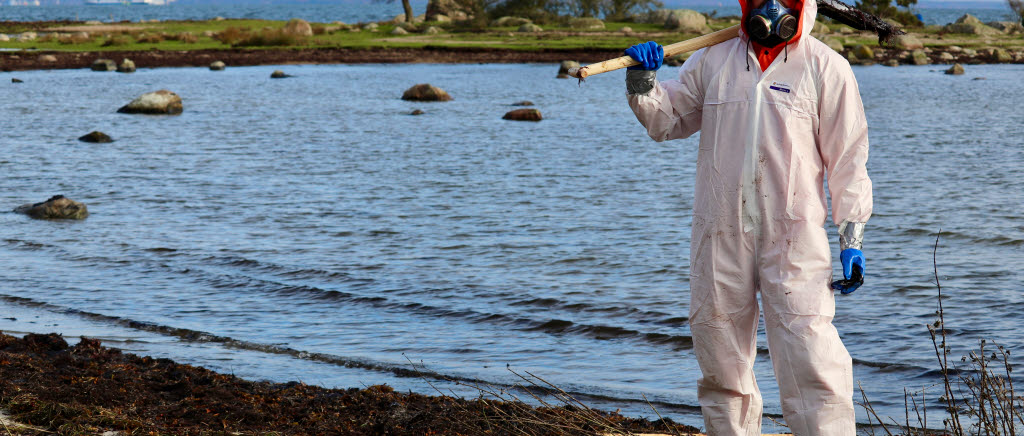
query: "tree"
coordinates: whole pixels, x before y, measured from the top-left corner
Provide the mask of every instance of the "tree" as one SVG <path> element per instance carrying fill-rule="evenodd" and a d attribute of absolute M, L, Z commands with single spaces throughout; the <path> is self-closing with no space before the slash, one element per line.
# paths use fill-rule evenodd
<path fill-rule="evenodd" d="M 602 3 L 602 13 L 606 21 L 620 21 L 637 12 L 644 11 L 649 11 L 663 6 L 662 2 L 655 0 L 604 0 Z"/>
<path fill-rule="evenodd" d="M 1020 20 L 1020 24 L 1024 25 L 1024 0 L 1007 0 L 1008 5 L 1017 15 Z"/>
<path fill-rule="evenodd" d="M 405 22 L 409 23 L 413 23 L 413 11 L 409 0 L 401 0 L 404 11 L 405 18 Z M 380 2 L 386 2 L 390 3 L 395 0 L 374 0 Z"/>
<path fill-rule="evenodd" d="M 919 25 L 923 24 L 914 14 L 910 12 L 910 7 L 917 4 L 917 0 L 895 0 L 895 5 L 891 4 L 892 0 L 858 0 L 855 6 L 862 11 L 875 15 L 881 18 L 889 18 L 905 25 Z"/>

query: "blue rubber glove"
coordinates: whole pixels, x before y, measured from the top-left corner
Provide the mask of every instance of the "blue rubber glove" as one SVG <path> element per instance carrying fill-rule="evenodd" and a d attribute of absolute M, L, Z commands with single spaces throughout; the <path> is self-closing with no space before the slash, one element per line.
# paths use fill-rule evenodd
<path fill-rule="evenodd" d="M 650 42 L 637 44 L 625 50 L 625 54 L 640 62 L 640 65 L 629 67 L 628 70 L 656 70 L 661 67 L 664 59 L 664 50 L 662 46 L 653 41 L 648 41 Z"/>
<path fill-rule="evenodd" d="M 860 287 L 864 281 L 865 258 L 861 250 L 853 248 L 847 248 L 841 252 L 840 259 L 843 269 L 845 279 L 834 281 L 831 285 L 832 289 L 838 290 L 843 294 L 850 294 Z"/>

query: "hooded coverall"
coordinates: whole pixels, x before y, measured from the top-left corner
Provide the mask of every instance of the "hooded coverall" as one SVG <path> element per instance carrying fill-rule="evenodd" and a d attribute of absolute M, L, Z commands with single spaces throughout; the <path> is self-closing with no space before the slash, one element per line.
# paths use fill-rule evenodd
<path fill-rule="evenodd" d="M 851 358 L 832 323 L 836 306 L 830 284 L 832 277 L 831 254 L 825 226 L 827 206 L 823 182 L 827 173 L 833 221 L 842 228 L 862 228 L 872 212 L 871 182 L 865 169 L 868 156 L 867 125 L 856 80 L 846 59 L 809 34 L 816 15 L 816 2 L 807 0 L 801 7 L 798 37 L 763 72 L 746 34 L 742 30 L 739 37 L 695 52 L 681 67 L 678 79 L 658 83 L 653 76 L 646 92 L 631 90 L 627 101 L 654 141 L 685 138 L 700 130 L 692 229 L 690 268 L 691 297 L 689 318 L 696 356 L 704 376 L 698 382 L 698 395 L 708 435 L 760 435 L 762 401 L 752 368 L 756 353 L 756 333 L 759 320 L 758 291 L 764 308 L 765 326 L 773 369 L 778 382 L 785 421 L 795 435 L 855 435 Z M 741 0 L 746 18 L 748 6 Z"/>

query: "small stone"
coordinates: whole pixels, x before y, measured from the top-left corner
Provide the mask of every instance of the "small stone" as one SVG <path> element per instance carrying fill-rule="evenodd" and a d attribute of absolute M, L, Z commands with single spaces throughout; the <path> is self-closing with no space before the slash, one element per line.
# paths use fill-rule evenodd
<path fill-rule="evenodd" d="M 924 51 L 920 50 L 914 50 L 910 56 L 910 61 L 915 65 L 927 65 L 931 63 L 930 59 Z"/>
<path fill-rule="evenodd" d="M 960 75 L 964 74 L 964 69 L 962 65 L 958 63 L 957 63 L 945 71 L 945 74 L 952 75 Z"/>
<path fill-rule="evenodd" d="M 12 83 L 23 83 L 23 80 L 17 78 L 13 78 L 11 79 Z"/>
<path fill-rule="evenodd" d="M 890 67 L 896 67 L 900 65 L 899 61 L 896 59 L 890 59 L 883 63 L 883 65 Z"/>
<path fill-rule="evenodd" d="M 390 33 L 390 34 L 395 35 L 406 35 L 410 33 L 408 31 L 401 27 L 395 27 Z"/>
<path fill-rule="evenodd" d="M 48 54 L 46 55 L 41 55 L 38 59 L 42 62 L 51 62 L 49 63 L 57 62 L 57 57 L 53 55 Z"/>
<path fill-rule="evenodd" d="M 291 77 L 293 77 L 292 76 L 285 73 L 281 70 L 274 70 L 270 76 L 271 78 L 276 79 Z"/>
<path fill-rule="evenodd" d="M 533 102 L 529 101 L 518 101 L 520 102 L 513 103 L 512 106 L 533 106 L 534 104 Z"/>
<path fill-rule="evenodd" d="M 78 138 L 79 141 L 91 143 L 108 143 L 113 142 L 113 139 L 105 133 L 98 131 L 93 131 L 89 133 Z"/>
<path fill-rule="evenodd" d="M 411 114 L 408 115 L 421 115 L 425 113 L 425 112 L 419 109 L 416 109 L 409 113 Z"/>
<path fill-rule="evenodd" d="M 122 62 L 117 68 L 117 72 L 126 73 L 132 73 L 136 71 L 136 65 L 132 60 L 125 58 Z"/>
<path fill-rule="evenodd" d="M 856 57 L 861 60 L 868 59 L 873 59 L 874 55 L 873 50 L 869 47 L 865 45 L 861 44 L 854 47 L 853 52 Z"/>
<path fill-rule="evenodd" d="M 517 109 L 506 113 L 502 118 L 506 120 L 523 121 L 542 121 L 542 116 L 540 111 L 536 109 Z"/>
<path fill-rule="evenodd" d="M 221 71 L 225 69 L 227 65 L 223 62 L 218 60 L 210 64 L 209 69 L 212 71 Z"/>

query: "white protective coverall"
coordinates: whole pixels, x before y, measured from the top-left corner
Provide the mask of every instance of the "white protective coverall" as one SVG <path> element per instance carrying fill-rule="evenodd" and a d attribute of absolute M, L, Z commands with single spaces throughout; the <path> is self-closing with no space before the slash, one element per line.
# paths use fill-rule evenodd
<path fill-rule="evenodd" d="M 830 284 L 832 277 L 831 254 L 825 226 L 827 209 L 823 179 L 827 173 L 834 222 L 844 228 L 853 223 L 862 229 L 872 210 L 871 182 L 865 169 L 868 156 L 867 125 L 857 84 L 847 60 L 809 34 L 817 12 L 815 0 L 807 0 L 801 8 L 801 36 L 762 73 L 746 35 L 697 51 L 682 65 L 678 80 L 655 82 L 649 91 L 628 95 L 629 105 L 655 141 L 685 138 L 700 130 L 692 230 L 690 267 L 690 322 L 695 352 L 703 374 L 697 390 L 708 435 L 760 435 L 762 401 L 753 372 L 759 316 L 757 293 L 761 294 L 771 361 L 779 386 L 784 419 L 794 435 L 855 435 L 851 358 L 832 323 L 836 306 Z"/>

